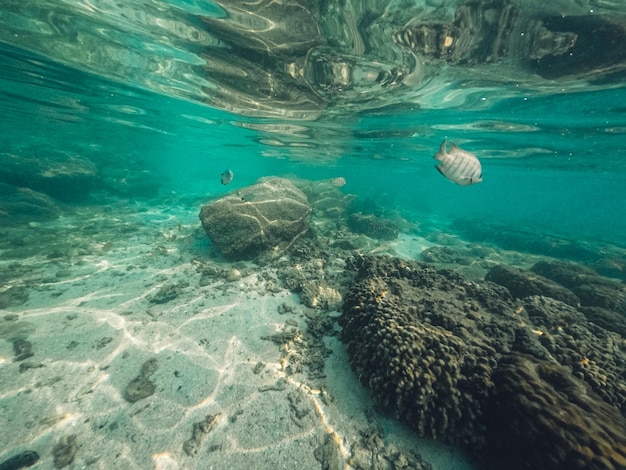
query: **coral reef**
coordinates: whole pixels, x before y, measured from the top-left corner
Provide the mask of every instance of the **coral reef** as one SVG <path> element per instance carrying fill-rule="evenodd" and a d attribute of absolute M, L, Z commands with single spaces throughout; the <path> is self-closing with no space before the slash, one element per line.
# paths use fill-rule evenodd
<path fill-rule="evenodd" d="M 572 306 L 544 295 L 525 295 L 514 301 L 507 288 L 491 283 L 475 283 L 450 270 L 437 271 L 430 265 L 387 257 L 355 256 L 346 263 L 357 275 L 346 296 L 340 321 L 351 365 L 360 382 L 369 387 L 376 402 L 392 410 L 421 435 L 462 444 L 490 468 L 504 468 L 489 457 L 491 451 L 506 452 L 515 439 L 525 440 L 524 447 L 533 445 L 524 425 L 540 430 L 544 446 L 526 459 L 524 452 L 519 452 L 518 468 L 623 468 L 626 431 L 623 415 L 626 411 L 626 345 L 618 334 L 588 320 L 584 313 Z M 539 462 L 540 454 L 548 452 L 548 442 L 558 450 L 562 441 L 567 452 Z M 506 399 L 510 418 L 499 420 L 498 407 Z M 586 425 L 587 420 L 604 419 L 605 414 L 613 416 L 596 427 Z M 526 375 L 534 377 L 529 385 L 513 385 Z M 493 443 L 502 433 L 507 433 L 508 442 Z M 516 409 L 525 410 L 515 426 Z M 560 418 L 563 409 L 568 410 L 569 418 Z"/>
<path fill-rule="evenodd" d="M 626 314 L 626 293 L 622 286 L 619 282 L 599 275 L 591 269 L 574 263 L 553 260 L 551 261 L 541 261 L 532 266 L 531 271 L 547 278 L 571 290 L 580 300 L 581 305 L 591 307 L 598 307 Z"/>
<path fill-rule="evenodd" d="M 480 402 L 485 400 L 492 385 L 490 377 L 500 353 L 499 343 L 511 343 L 514 332 L 492 328 L 481 306 L 467 295 L 467 288 L 484 291 L 483 299 L 499 296 L 488 289 L 463 280 L 452 272 L 438 273 L 431 266 L 389 258 L 358 257 L 350 260 L 359 271 L 355 282 L 345 299 L 340 323 L 343 327 L 342 339 L 346 342 L 352 367 L 360 381 L 371 389 L 376 401 L 395 410 L 396 414 L 416 429 L 419 434 L 476 447 L 482 446 L 484 433 Z"/>
<path fill-rule="evenodd" d="M 458 219 L 452 225 L 452 229 L 466 240 L 481 243 L 491 243 L 505 249 L 536 254 L 587 262 L 594 261 L 600 257 L 597 248 L 587 243 L 534 231 L 525 231 L 517 229 L 505 224 L 490 224 L 469 219 Z"/>
<path fill-rule="evenodd" d="M 583 383 L 572 376 L 567 368 L 534 358 L 518 354 L 513 354 L 500 364 L 493 376 L 494 383 L 493 394 L 486 412 L 488 435 L 488 447 L 485 453 L 487 468 L 519 470 L 531 468 L 535 469 L 566 470 L 580 469 L 591 470 L 604 470 L 626 468 L 626 421 L 614 408 L 598 399 Z"/>
<path fill-rule="evenodd" d="M 545 357 L 570 368 L 572 375 L 583 380 L 606 402 L 617 407 L 625 417 L 626 415 L 626 345 L 622 337 L 589 321 L 584 313 L 553 299 L 535 296 L 524 299 L 520 307 L 534 326 L 537 333 L 536 338 L 548 354 Z"/>

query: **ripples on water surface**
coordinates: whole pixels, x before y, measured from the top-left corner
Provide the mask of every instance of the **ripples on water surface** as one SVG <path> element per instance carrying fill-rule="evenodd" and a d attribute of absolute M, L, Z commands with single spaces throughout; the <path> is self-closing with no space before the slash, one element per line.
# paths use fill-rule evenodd
<path fill-rule="evenodd" d="M 502 1 L 260 1 L 55 1 L 5 0 L 0 7 L 1 180 L 4 203 L 2 209 L 4 274 L 1 307 L 26 316 L 61 315 L 85 295 L 83 274 L 47 279 L 79 263 L 92 264 L 96 293 L 115 281 L 95 279 L 128 256 L 154 256 L 160 250 L 183 253 L 182 258 L 206 257 L 209 249 L 196 221 L 199 208 L 207 200 L 244 187 L 267 175 L 312 180 L 344 177 L 348 184 L 340 190 L 360 208 L 397 221 L 406 244 L 369 245 L 362 249 L 422 260 L 421 249 L 438 244 L 475 242 L 510 250 L 505 261 L 527 268 L 543 254 L 612 266 L 603 271 L 624 279 L 626 228 L 626 8 L 620 0 Z M 147 278 L 138 277 L 120 305 L 97 304 L 90 315 L 107 317 L 114 344 L 123 351 L 132 337 L 137 350 L 157 352 L 187 348 L 183 319 L 168 326 L 172 344 L 134 330 L 145 320 L 119 314 L 126 304 L 135 316 L 155 276 L 174 275 L 176 263 L 137 261 Z M 432 158 L 445 138 L 476 154 L 483 164 L 484 182 L 470 187 L 454 186 L 435 171 Z M 51 188 L 46 178 L 67 168 L 68 161 L 94 172 L 87 185 Z M 48 429 L 20 433 L 22 441 L 38 442 L 44 456 L 65 433 Z M 169 417 L 168 427 L 190 428 L 198 419 L 190 410 L 205 398 L 201 392 L 180 406 L 182 418 Z M 30 386 L 19 373 L 15 388 L 4 381 L 1 397 L 13 409 Z M 158 455 L 159 446 L 142 446 L 159 468 L 174 468 L 180 456 Z M 0 327 L 5 344 L 0 352 L 0 367 L 9 369 L 15 337 Z M 103 371 L 119 358 L 114 354 L 94 357 L 82 352 Z M 0 439 L 3 449 L 27 449 L 27 443 Z M 59 291 L 53 302 L 41 293 L 65 284 L 72 292 Z M 235 173 L 230 186 L 220 185 L 220 174 L 227 168 Z M 136 430 L 143 427 L 126 416 L 112 421 Z M 58 405 L 62 416 L 89 412 Z M 465 267 L 465 274 L 484 277 L 484 270 Z M 221 404 L 226 414 L 239 411 L 227 401 Z M 71 388 L 44 393 L 80 395 Z M 112 379 L 111 388 L 119 387 L 129 377 Z M 263 351 L 251 348 L 250 357 L 263 357 Z M 223 378 L 224 356 L 215 373 Z M 44 406 L 45 395 L 38 394 L 36 407 Z M 54 413 L 44 407 L 36 420 Z M 133 448 L 110 444 L 123 454 Z M 104 373 L 88 380 L 108 382 Z M 115 398 L 102 412 L 115 409 Z M 238 346 L 228 342 L 228 355 Z"/>

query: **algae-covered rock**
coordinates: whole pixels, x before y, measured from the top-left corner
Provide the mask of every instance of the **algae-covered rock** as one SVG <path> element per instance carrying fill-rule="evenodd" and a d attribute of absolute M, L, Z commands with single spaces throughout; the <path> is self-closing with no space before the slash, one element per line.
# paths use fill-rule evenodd
<path fill-rule="evenodd" d="M 65 201 L 74 201 L 83 199 L 95 186 L 97 170 L 92 162 L 82 157 L 63 155 L 25 156 L 3 153 L 0 157 L 0 181 L 17 186 L 36 190 Z"/>
<path fill-rule="evenodd" d="M 486 280 L 499 284 L 507 288 L 513 296 L 520 299 L 534 295 L 541 295 L 553 298 L 564 302 L 572 306 L 578 306 L 580 302 L 577 296 L 567 288 L 553 281 L 538 274 L 513 267 L 504 265 L 497 265 L 492 268 L 485 277 Z"/>
<path fill-rule="evenodd" d="M 396 223 L 391 220 L 371 214 L 355 213 L 348 215 L 347 224 L 351 231 L 355 233 L 360 233 L 379 240 L 393 240 L 397 238 L 399 234 L 399 229 Z"/>
<path fill-rule="evenodd" d="M 131 380 L 125 390 L 124 397 L 126 400 L 132 403 L 152 395 L 156 389 L 156 385 L 150 379 L 158 367 L 157 359 L 153 358 L 144 362 L 144 363 L 138 376 Z"/>
<path fill-rule="evenodd" d="M 66 435 L 57 442 L 53 449 L 53 460 L 55 468 L 63 468 L 73 463 L 78 449 L 77 440 L 77 435 Z"/>
<path fill-rule="evenodd" d="M 10 226 L 20 226 L 32 222 L 37 222 L 51 220 L 58 218 L 62 212 L 58 205 L 48 195 L 26 188 L 21 188 L 0 182 L 0 224 L 5 227 Z"/>
<path fill-rule="evenodd" d="M 0 470 L 18 470 L 24 468 L 29 467 L 33 465 L 39 460 L 39 456 L 37 452 L 28 450 L 20 453 L 0 463 Z"/>
<path fill-rule="evenodd" d="M 262 180 L 257 184 L 242 189 L 203 206 L 200 213 L 201 224 L 208 236 L 225 257 L 232 259 L 252 259 L 266 252 L 279 256 L 291 247 L 294 242 L 308 231 L 311 208 L 304 193 L 294 186 L 289 180 L 280 178 L 270 178 Z"/>

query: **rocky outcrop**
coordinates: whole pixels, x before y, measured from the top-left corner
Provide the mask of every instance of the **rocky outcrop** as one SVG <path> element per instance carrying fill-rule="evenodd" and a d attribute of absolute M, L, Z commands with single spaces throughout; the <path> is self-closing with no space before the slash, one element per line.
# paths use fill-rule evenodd
<path fill-rule="evenodd" d="M 506 287 L 513 296 L 520 299 L 534 295 L 542 295 L 562 301 L 573 306 L 578 306 L 580 302 L 576 295 L 571 291 L 565 287 L 553 281 L 535 273 L 509 266 L 503 265 L 496 265 L 488 273 L 484 279 Z"/>
<path fill-rule="evenodd" d="M 626 292 L 620 282 L 599 275 L 591 269 L 574 263 L 553 260 L 537 262 L 531 269 L 532 272 L 539 274 L 570 289 L 580 300 L 581 305 L 588 307 L 597 307 L 626 314 Z"/>
<path fill-rule="evenodd" d="M 355 233 L 360 233 L 379 240 L 393 240 L 397 238 L 399 234 L 399 228 L 392 220 L 376 216 L 372 214 L 353 213 L 348 216 L 347 224 L 351 231 Z"/>
<path fill-rule="evenodd" d="M 78 201 L 85 198 L 95 186 L 96 178 L 96 167 L 92 162 L 84 158 L 62 155 L 29 157 L 5 153 L 0 155 L 0 181 L 16 186 L 28 188 L 44 193 L 63 201 Z"/>
<path fill-rule="evenodd" d="M 59 207 L 49 196 L 27 188 L 19 188 L 8 184 L 0 183 L 0 225 L 5 227 L 22 225 L 32 222 L 51 220 L 60 216 L 62 211 Z"/>
<path fill-rule="evenodd" d="M 294 186 L 289 180 L 280 178 L 267 178 L 254 185 L 242 189 L 205 205 L 201 208 L 200 217 L 203 227 L 208 236 L 226 258 L 239 260 L 252 259 L 260 255 L 279 256 L 291 247 L 296 240 L 308 231 L 311 208 L 304 193 Z"/>

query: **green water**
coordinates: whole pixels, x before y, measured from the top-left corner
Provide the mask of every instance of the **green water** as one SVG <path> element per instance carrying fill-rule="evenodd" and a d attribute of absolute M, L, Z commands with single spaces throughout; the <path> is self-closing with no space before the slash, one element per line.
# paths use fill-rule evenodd
<path fill-rule="evenodd" d="M 61 202 L 63 215 L 53 223 L 61 225 L 82 213 L 124 219 L 134 217 L 136 239 L 97 237 L 90 241 L 104 246 L 137 243 L 148 232 L 186 226 L 194 231 L 185 256 L 205 256 L 211 248 L 207 239 L 198 237 L 197 214 L 203 202 L 245 187 L 268 175 L 316 181 L 343 176 L 347 183 L 341 191 L 380 214 L 403 219 L 409 235 L 438 244 L 443 234 L 471 243 L 485 243 L 526 256 L 549 255 L 569 260 L 594 262 L 605 254 L 623 275 L 623 259 L 616 256 L 626 245 L 626 59 L 618 54 L 605 63 L 556 77 L 544 78 L 513 53 L 486 63 L 421 59 L 391 39 L 415 17 L 440 22 L 453 17 L 458 2 L 263 2 L 261 7 L 238 2 L 185 1 L 20 1 L 3 1 L 0 7 L 0 153 L 34 159 L 80 157 L 96 166 L 95 182 L 88 192 Z M 443 140 L 450 140 L 480 158 L 484 182 L 467 187 L 454 185 L 435 170 L 433 157 Z M 621 2 L 565 2 L 547 6 L 534 2 L 519 2 L 519 18 L 564 16 L 605 17 L 626 29 L 626 9 Z M 358 72 L 350 85 L 319 76 L 323 60 L 350 65 Z M 3 246 L 3 280 L 18 281 L 8 274 L 15 259 L 29 259 L 9 243 Z M 27 232 L 29 223 L 0 212 L 2 226 Z M 3 184 L 16 187 L 29 186 L 0 170 Z M 381 81 L 382 72 L 404 74 L 397 85 Z M 223 170 L 232 169 L 235 178 L 228 187 L 219 182 Z M 30 308 L 8 303 L 7 312 L 28 313 Z M 117 191 L 129 181 L 139 182 L 136 192 Z M 45 253 L 45 236 L 35 256 Z M 89 234 L 81 232 L 81 243 L 89 243 Z M 0 229 L 3 236 L 21 237 Z M 538 243 L 547 237 L 558 242 Z"/>

